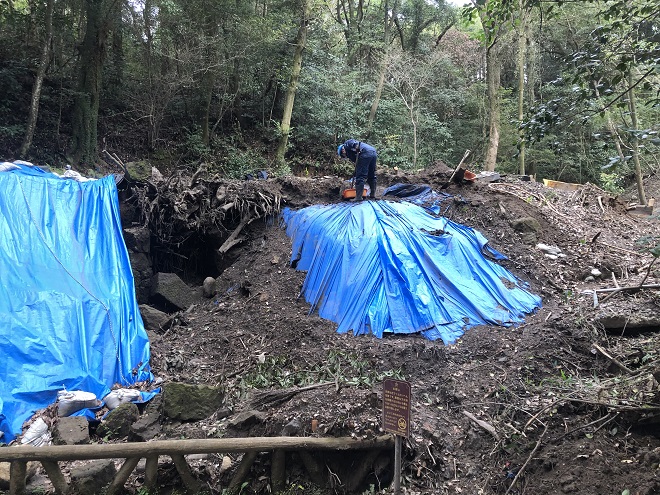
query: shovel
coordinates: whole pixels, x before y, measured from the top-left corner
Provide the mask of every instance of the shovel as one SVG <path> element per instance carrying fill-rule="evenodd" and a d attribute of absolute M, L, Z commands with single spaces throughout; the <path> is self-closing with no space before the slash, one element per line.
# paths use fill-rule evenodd
<path fill-rule="evenodd" d="M 454 171 L 447 182 L 441 186 L 441 189 L 445 189 L 456 179 L 460 180 L 465 173 L 466 167 L 465 162 L 471 153 L 471 150 L 466 150 L 463 157 Z M 458 178 L 460 174 L 460 179 Z"/>

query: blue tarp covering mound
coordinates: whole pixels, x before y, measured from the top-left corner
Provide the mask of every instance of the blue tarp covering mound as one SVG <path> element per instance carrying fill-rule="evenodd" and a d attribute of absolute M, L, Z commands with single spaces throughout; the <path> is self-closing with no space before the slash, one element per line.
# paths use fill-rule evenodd
<path fill-rule="evenodd" d="M 101 400 L 115 383 L 125 385 L 153 378 L 149 369 L 149 343 L 137 305 L 128 253 L 122 236 L 116 185 L 112 176 L 85 182 L 64 179 L 35 167 L 19 164 L 18 168 L 0 172 L 0 429 L 4 434 L 0 442 L 8 442 L 21 432 L 22 425 L 35 411 L 55 402 L 59 391 L 65 389 L 92 392 Z"/>
<path fill-rule="evenodd" d="M 318 205 L 295 211 L 286 208 L 283 213 L 287 235 L 292 238 L 292 262 L 297 268 L 308 272 L 301 291 L 311 306 L 310 312 L 317 309 L 321 317 L 336 322 L 340 333 L 352 331 L 355 335 L 371 333 L 380 338 L 386 332 L 404 334 L 419 333 L 431 340 L 441 339 L 447 344 L 455 342 L 468 328 L 481 324 L 514 325 L 541 306 L 541 298 L 527 291 L 521 281 L 493 260 L 506 258 L 489 246 L 484 236 L 470 228 L 430 214 L 421 207 L 411 203 L 380 200 L 348 204 Z"/>

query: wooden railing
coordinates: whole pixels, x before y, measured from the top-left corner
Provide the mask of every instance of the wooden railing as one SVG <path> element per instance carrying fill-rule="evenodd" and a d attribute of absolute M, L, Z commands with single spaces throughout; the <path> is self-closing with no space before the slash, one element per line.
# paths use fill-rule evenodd
<path fill-rule="evenodd" d="M 230 493 L 237 490 L 246 478 L 258 452 L 272 452 L 271 481 L 275 493 L 284 487 L 285 471 L 285 451 L 299 451 L 306 468 L 312 476 L 320 471 L 320 466 L 316 466 L 308 451 L 321 450 L 362 450 L 377 451 L 394 448 L 393 436 L 385 435 L 369 440 L 356 440 L 352 438 L 281 437 L 226 438 L 218 439 L 166 440 L 137 443 L 70 445 L 38 447 L 27 446 L 0 448 L 0 462 L 10 462 L 10 495 L 24 495 L 26 491 L 26 479 L 27 461 L 39 461 L 43 466 L 57 495 L 65 495 L 69 490 L 69 484 L 60 470 L 59 461 L 124 458 L 124 462 L 106 491 L 107 495 L 118 495 L 141 458 L 146 459 L 144 488 L 153 493 L 157 487 L 158 456 L 170 455 L 183 482 L 190 493 L 200 493 L 203 488 L 190 469 L 184 456 L 191 454 L 229 453 L 241 452 L 245 453 L 227 488 Z"/>

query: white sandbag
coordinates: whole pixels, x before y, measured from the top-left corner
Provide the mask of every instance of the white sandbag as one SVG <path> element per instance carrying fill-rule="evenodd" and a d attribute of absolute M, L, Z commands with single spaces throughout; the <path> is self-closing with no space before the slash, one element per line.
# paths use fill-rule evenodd
<path fill-rule="evenodd" d="M 135 389 L 118 389 L 111 392 L 107 395 L 104 398 L 105 405 L 111 410 L 115 408 L 124 403 L 133 402 L 138 400 L 141 398 L 140 391 Z"/>

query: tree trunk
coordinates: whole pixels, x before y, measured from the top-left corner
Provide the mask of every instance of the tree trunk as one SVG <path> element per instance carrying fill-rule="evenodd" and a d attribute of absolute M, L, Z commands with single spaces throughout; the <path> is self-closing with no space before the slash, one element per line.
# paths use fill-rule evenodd
<path fill-rule="evenodd" d="M 636 104 L 634 90 L 632 70 L 628 71 L 628 82 L 629 86 L 628 95 L 628 102 L 631 120 L 633 135 L 632 133 L 631 145 L 632 155 L 635 168 L 635 175 L 638 193 L 639 203 L 643 205 L 647 204 L 643 182 L 641 166 L 639 159 L 638 140 L 637 134 L 638 124 L 636 110 Z"/>
<path fill-rule="evenodd" d="M 285 98 L 282 118 L 280 128 L 280 139 L 276 154 L 276 163 L 280 165 L 284 163 L 284 157 L 287 150 L 291 119 L 296 92 L 302 64 L 303 52 L 306 43 L 307 29 L 310 5 L 308 0 L 302 0 L 302 10 L 300 26 L 295 41 L 295 48 L 290 81 Z"/>
<path fill-rule="evenodd" d="M 525 134 L 521 124 L 522 124 L 524 117 L 525 76 L 527 38 L 526 34 L 527 30 L 527 11 L 524 4 L 524 0 L 519 0 L 519 13 L 518 40 L 518 55 L 517 59 L 518 71 L 518 113 L 519 135 L 519 149 L 518 162 L 520 175 L 525 175 Z"/>
<path fill-rule="evenodd" d="M 95 167 L 98 153 L 97 130 L 99 105 L 102 82 L 102 70 L 108 32 L 108 26 L 103 17 L 105 0 L 86 0 L 86 26 L 85 35 L 80 48 L 81 55 L 79 71 L 78 90 L 73 113 L 71 159 L 77 164 Z"/>
<path fill-rule="evenodd" d="M 153 55 L 152 10 L 152 4 L 151 0 L 145 0 L 142 13 L 144 25 L 145 48 L 146 78 L 149 93 L 146 98 L 148 101 L 148 109 L 147 146 L 149 150 L 153 150 L 158 136 L 158 129 L 156 117 L 156 106 L 154 102 L 154 80 Z"/>
<path fill-rule="evenodd" d="M 54 0 L 48 0 L 47 3 L 45 25 L 46 33 L 42 49 L 40 62 L 33 87 L 29 114 L 26 132 L 19 153 L 20 158 L 25 158 L 31 145 L 34 134 L 39 108 L 40 96 L 43 82 L 48 64 L 51 44 L 52 42 L 52 22 L 53 16 Z"/>
<path fill-rule="evenodd" d="M 489 125 L 489 139 L 484 162 L 485 169 L 488 171 L 494 171 L 496 166 L 499 143 L 500 131 L 500 104 L 499 100 L 500 78 L 501 69 L 499 55 L 499 45 L 494 41 L 488 48 L 486 54 L 487 88 L 487 92 L 489 113 L 488 117 Z"/>
<path fill-rule="evenodd" d="M 366 127 L 366 131 L 365 140 L 369 140 L 375 119 L 385 82 L 387 70 L 387 66 L 389 62 L 389 56 L 390 34 L 393 21 L 392 19 L 397 15 L 396 8 L 397 3 L 396 1 L 390 16 L 389 3 L 386 1 L 384 5 L 384 38 L 385 51 L 380 66 L 379 78 L 377 84 Z"/>

